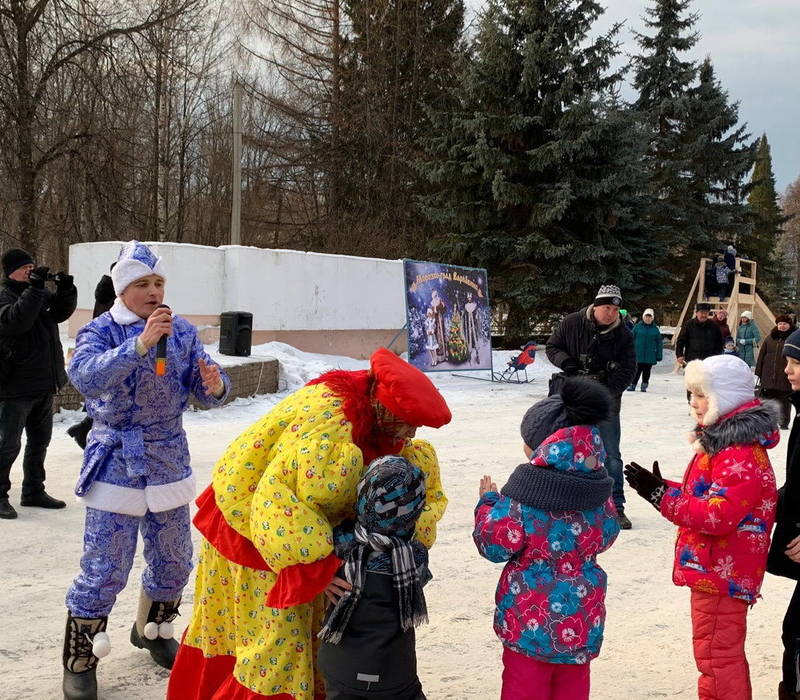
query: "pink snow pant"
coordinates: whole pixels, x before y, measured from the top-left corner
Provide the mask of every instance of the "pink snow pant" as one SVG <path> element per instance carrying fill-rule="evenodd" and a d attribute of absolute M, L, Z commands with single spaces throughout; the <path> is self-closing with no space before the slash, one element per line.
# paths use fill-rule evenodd
<path fill-rule="evenodd" d="M 571 664 L 549 663 L 534 659 L 504 647 L 503 658 L 502 691 L 501 700 L 588 700 L 590 687 L 590 672 L 589 663 L 581 664 Z"/>
<path fill-rule="evenodd" d="M 703 700 L 752 700 L 752 692 L 749 675 L 749 668 L 745 652 L 747 602 L 717 594 L 712 594 L 691 590 L 691 609 L 693 636 L 693 649 L 697 667 L 701 674 L 698 680 L 698 699 Z"/>

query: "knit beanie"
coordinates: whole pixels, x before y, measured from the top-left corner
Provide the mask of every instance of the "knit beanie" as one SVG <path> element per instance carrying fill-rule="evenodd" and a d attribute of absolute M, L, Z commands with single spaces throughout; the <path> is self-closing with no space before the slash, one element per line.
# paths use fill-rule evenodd
<path fill-rule="evenodd" d="M 612 400 L 608 390 L 597 381 L 583 377 L 569 377 L 564 383 L 560 394 L 545 399 L 533 405 L 524 415 L 520 429 L 522 438 L 526 445 L 534 450 L 549 436 L 560 429 L 576 425 L 595 425 L 608 418 L 611 410 Z"/>
<path fill-rule="evenodd" d="M 357 488 L 356 517 L 368 532 L 408 539 L 413 535 L 417 521 L 425 505 L 426 493 L 425 477 L 420 469 L 401 456 L 389 455 L 372 461 Z"/>
<path fill-rule="evenodd" d="M 4 275 L 7 277 L 19 268 L 29 264 L 35 264 L 32 256 L 23 249 L 13 248 L 5 252 L 2 257 L 2 266 Z"/>
<path fill-rule="evenodd" d="M 111 275 L 116 295 L 119 296 L 131 283 L 154 274 L 166 279 L 166 274 L 161 257 L 157 257 L 148 246 L 136 240 L 131 240 L 121 248 L 118 258 L 111 271 Z"/>
<path fill-rule="evenodd" d="M 796 360 L 800 361 L 800 330 L 796 330 L 789 335 L 784 344 L 784 347 L 782 352 L 783 356 L 792 358 Z"/>
<path fill-rule="evenodd" d="M 599 288 L 593 304 L 596 306 L 608 305 L 621 306 L 622 300 L 621 290 L 613 281 L 609 280 Z"/>
<path fill-rule="evenodd" d="M 643 313 L 642 316 L 648 316 L 654 317 L 654 310 L 651 308 L 646 308 Z"/>

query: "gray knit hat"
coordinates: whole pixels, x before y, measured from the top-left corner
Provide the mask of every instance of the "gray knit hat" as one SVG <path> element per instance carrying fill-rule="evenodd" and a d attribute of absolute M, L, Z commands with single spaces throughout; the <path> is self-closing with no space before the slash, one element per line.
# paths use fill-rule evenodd
<path fill-rule="evenodd" d="M 560 429 L 576 425 L 596 425 L 609 417 L 612 405 L 612 399 L 607 389 L 597 381 L 584 377 L 569 377 L 564 383 L 559 394 L 545 399 L 533 405 L 524 415 L 521 425 L 521 435 L 526 445 L 534 450 L 549 436 Z"/>
<path fill-rule="evenodd" d="M 528 447 L 535 449 L 551 434 L 569 425 L 567 412 L 560 394 L 547 398 L 533 405 L 524 415 L 521 425 L 521 436 Z"/>

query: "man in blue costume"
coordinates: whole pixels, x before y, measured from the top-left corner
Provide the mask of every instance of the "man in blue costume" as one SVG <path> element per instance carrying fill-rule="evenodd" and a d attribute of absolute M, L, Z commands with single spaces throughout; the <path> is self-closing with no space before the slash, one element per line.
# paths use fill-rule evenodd
<path fill-rule="evenodd" d="M 111 648 L 104 629 L 117 595 L 125 586 L 135 552 L 139 529 L 143 534 L 145 563 L 138 616 L 131 631 L 131 643 L 150 652 L 156 663 L 171 669 L 178 643 L 172 638 L 172 623 L 192 567 L 189 506 L 196 493 L 182 417 L 192 393 L 203 405 L 221 405 L 229 390 L 230 382 L 205 352 L 194 327 L 162 305 L 166 275 L 162 262 L 145 244 L 133 240 L 124 245 L 111 275 L 117 297 L 112 308 L 81 328 L 68 372 L 72 382 L 85 397 L 88 415 L 94 420 L 75 493 L 87 508 L 81 571 L 67 593 L 68 614 L 64 650 L 64 696 L 66 700 L 97 698 L 96 664 Z M 166 335 L 166 372 L 162 375 L 156 371 L 156 345 Z"/>

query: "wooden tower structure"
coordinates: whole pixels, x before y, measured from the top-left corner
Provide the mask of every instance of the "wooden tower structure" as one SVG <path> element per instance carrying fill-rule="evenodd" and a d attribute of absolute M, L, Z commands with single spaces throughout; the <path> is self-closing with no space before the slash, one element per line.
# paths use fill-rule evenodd
<path fill-rule="evenodd" d="M 736 330 L 741 314 L 745 311 L 751 311 L 762 338 L 766 337 L 775 325 L 775 316 L 756 291 L 757 271 L 757 262 L 736 257 L 736 272 L 729 298 L 722 300 L 717 296 L 709 296 L 705 286 L 707 265 L 714 263 L 710 258 L 702 258 L 695 278 L 677 324 L 678 329 L 682 328 L 687 316 L 692 317 L 695 303 L 704 302 L 710 304 L 712 313 L 724 309 L 728 314 L 728 325 L 734 338 L 736 334 Z M 677 341 L 677 331 L 673 339 L 673 345 Z"/>

